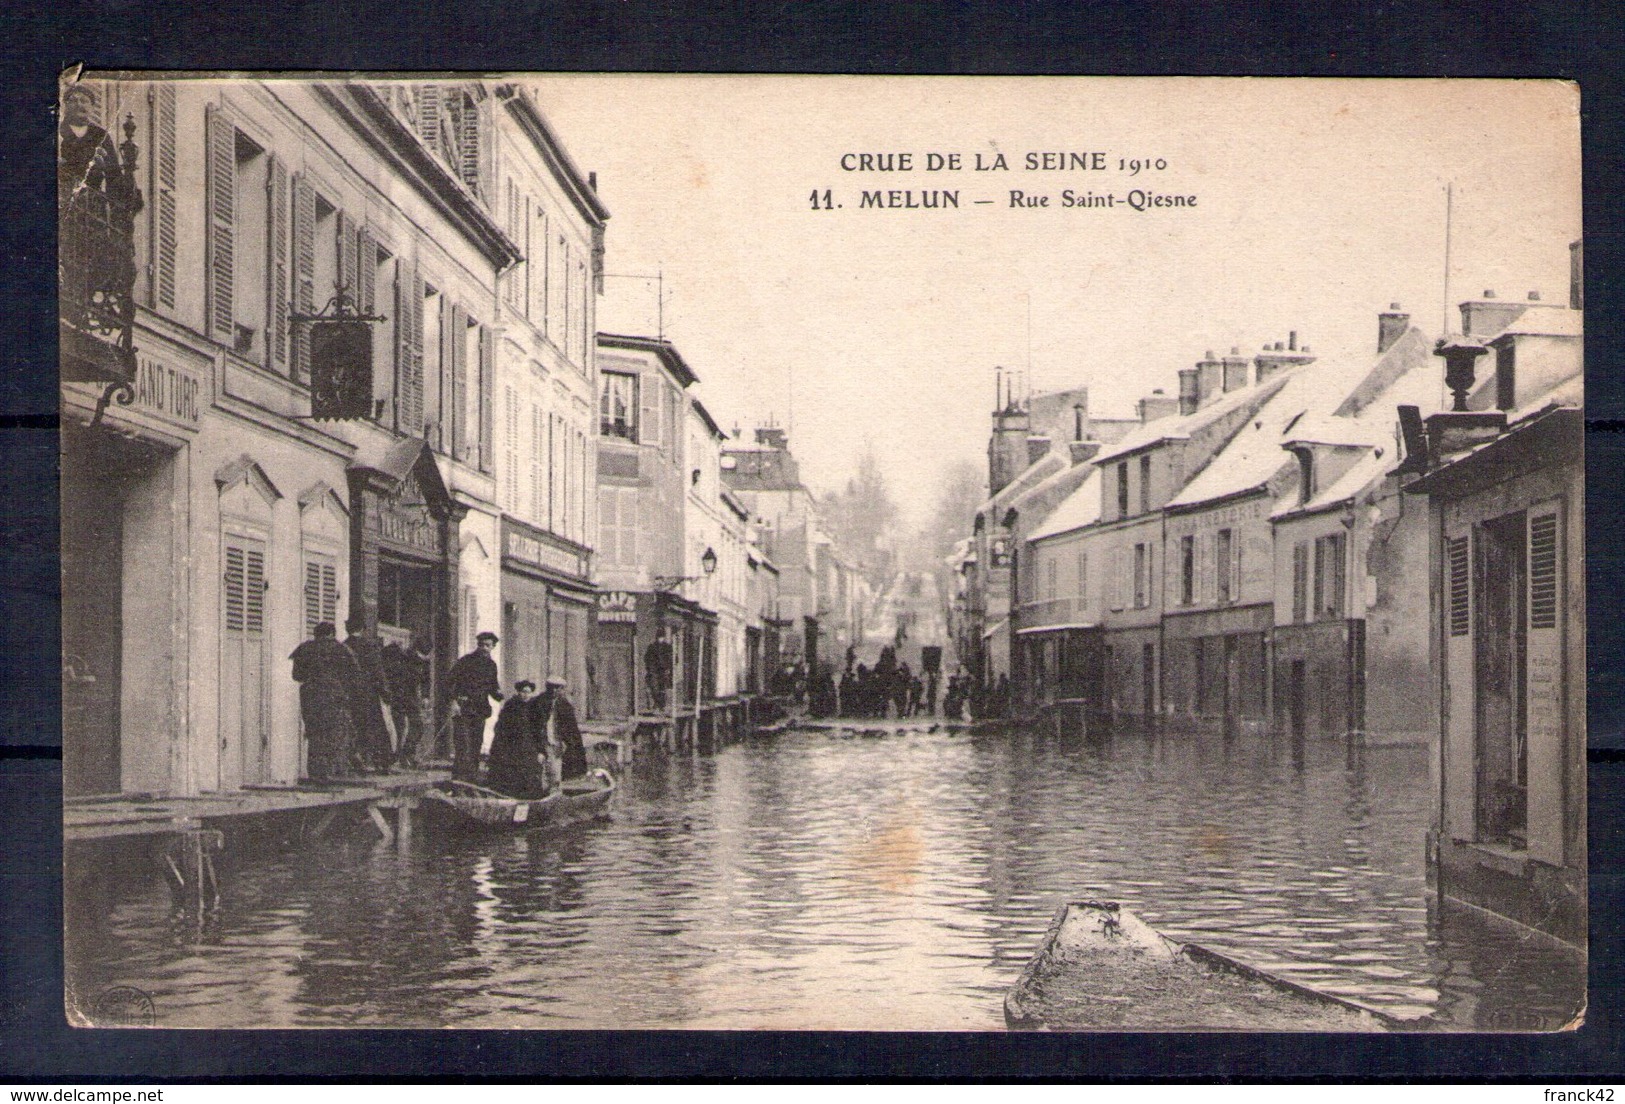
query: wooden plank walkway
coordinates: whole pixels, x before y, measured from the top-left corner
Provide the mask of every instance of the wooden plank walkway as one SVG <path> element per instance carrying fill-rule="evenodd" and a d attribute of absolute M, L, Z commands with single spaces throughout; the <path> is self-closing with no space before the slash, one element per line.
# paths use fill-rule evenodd
<path fill-rule="evenodd" d="M 424 769 L 345 777 L 322 783 L 252 786 L 238 791 L 182 796 L 135 794 L 117 797 L 65 801 L 63 812 L 64 841 L 83 841 L 135 835 L 175 833 L 195 829 L 220 820 L 307 809 L 392 800 L 418 793 L 450 777 L 449 770 Z"/>

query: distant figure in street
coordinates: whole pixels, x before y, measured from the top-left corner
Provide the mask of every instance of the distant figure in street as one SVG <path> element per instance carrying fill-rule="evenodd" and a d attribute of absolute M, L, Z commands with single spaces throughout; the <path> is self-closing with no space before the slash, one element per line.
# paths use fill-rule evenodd
<path fill-rule="evenodd" d="M 448 694 L 451 703 L 453 736 L 453 774 L 456 779 L 473 782 L 478 780 L 481 750 L 485 724 L 492 714 L 490 699 L 503 700 L 497 668 L 491 654 L 499 640 L 495 633 L 485 631 L 477 634 L 475 650 L 463 656 L 453 665 L 448 678 Z"/>
<path fill-rule="evenodd" d="M 395 751 L 383 705 L 392 695 L 385 670 L 384 649 L 378 638 L 369 632 L 364 618 L 357 616 L 347 620 L 345 646 L 354 658 L 360 675 L 352 684 L 352 721 L 357 755 L 366 769 L 387 770 L 394 758 Z"/>
<path fill-rule="evenodd" d="M 514 686 L 515 694 L 504 703 L 495 723 L 487 774 L 487 787 L 512 797 L 529 800 L 544 797 L 551 786 L 543 763 L 545 734 L 537 725 L 534 697 L 535 685 L 531 680 L 519 680 Z"/>
<path fill-rule="evenodd" d="M 389 683 L 391 712 L 393 716 L 398 745 L 396 761 L 403 766 L 415 766 L 432 755 L 430 692 L 430 655 L 419 651 L 415 639 L 410 647 L 394 641 L 384 649 L 385 672 Z"/>
<path fill-rule="evenodd" d="M 336 640 L 336 627 L 329 621 L 314 625 L 312 638 L 298 645 L 291 655 L 293 680 L 300 685 L 300 703 L 305 737 L 308 745 L 307 774 L 313 781 L 322 781 L 350 772 L 351 738 L 351 688 L 359 674 L 351 652 Z"/>
<path fill-rule="evenodd" d="M 656 711 L 664 711 L 667 706 L 667 695 L 671 688 L 673 673 L 673 648 L 664 634 L 649 644 L 644 653 L 645 681 L 648 694 Z"/>
<path fill-rule="evenodd" d="M 566 680 L 558 676 L 551 676 L 546 681 L 546 690 L 533 706 L 533 726 L 542 736 L 554 784 L 584 776 L 588 769 L 584 744 L 574 706 L 566 694 Z"/>

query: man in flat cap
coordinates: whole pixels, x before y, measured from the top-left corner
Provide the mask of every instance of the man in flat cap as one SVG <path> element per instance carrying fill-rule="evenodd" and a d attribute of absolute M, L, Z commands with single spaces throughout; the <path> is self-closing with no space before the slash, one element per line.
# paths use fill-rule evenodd
<path fill-rule="evenodd" d="M 565 692 L 567 680 L 556 675 L 546 678 L 546 690 L 535 702 L 536 729 L 544 734 L 551 780 L 556 784 L 565 779 L 579 778 L 587 773 L 588 767 L 584 745 L 576 713 Z"/>
<path fill-rule="evenodd" d="M 476 635 L 476 648 L 456 661 L 448 676 L 448 692 L 451 702 L 453 737 L 453 774 L 456 779 L 472 782 L 478 781 L 485 724 L 492 714 L 491 699 L 503 701 L 497 666 L 491 654 L 499 640 L 495 633 L 484 631 Z"/>

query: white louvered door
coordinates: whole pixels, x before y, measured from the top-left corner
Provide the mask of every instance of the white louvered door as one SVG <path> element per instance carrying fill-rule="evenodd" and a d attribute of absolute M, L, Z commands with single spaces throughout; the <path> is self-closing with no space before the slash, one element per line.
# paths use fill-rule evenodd
<path fill-rule="evenodd" d="M 269 755 L 265 697 L 266 623 L 267 588 L 264 544 L 243 537 L 227 536 L 223 550 L 220 664 L 220 707 L 218 783 L 221 790 L 234 790 L 246 783 L 266 781 Z"/>

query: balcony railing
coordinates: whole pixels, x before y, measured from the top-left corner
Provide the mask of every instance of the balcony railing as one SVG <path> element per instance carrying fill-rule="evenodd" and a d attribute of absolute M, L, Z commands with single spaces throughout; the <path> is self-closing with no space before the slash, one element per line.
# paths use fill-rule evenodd
<path fill-rule="evenodd" d="M 66 381 L 107 383 L 101 406 L 114 394 L 123 405 L 134 399 L 129 387 L 135 376 L 135 351 L 133 343 L 135 262 L 134 221 L 144 204 L 135 176 L 137 156 L 134 118 L 127 116 L 123 127 L 125 139 L 115 148 L 112 137 L 97 127 L 88 127 L 84 136 L 63 142 L 59 154 L 59 324 L 62 378 Z"/>

